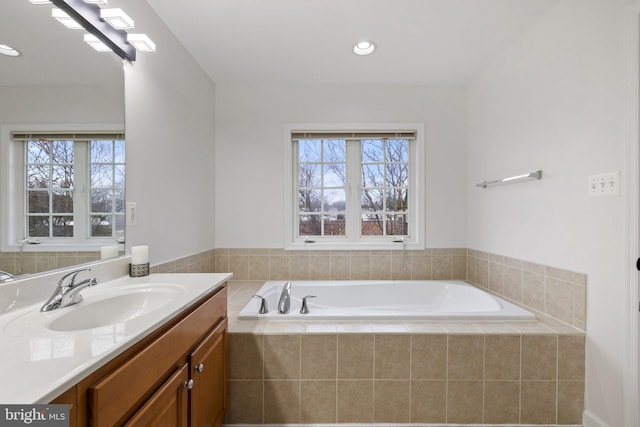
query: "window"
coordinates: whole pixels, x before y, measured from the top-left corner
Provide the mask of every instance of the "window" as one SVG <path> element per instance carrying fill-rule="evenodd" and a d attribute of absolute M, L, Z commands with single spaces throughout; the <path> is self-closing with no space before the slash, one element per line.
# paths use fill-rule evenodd
<path fill-rule="evenodd" d="M 13 168 L 11 172 L 13 188 L 23 188 L 21 194 L 8 199 L 10 204 L 11 240 L 2 244 L 15 244 L 24 238 L 38 241 L 45 244 L 68 245 L 98 244 L 124 239 L 124 195 L 125 171 L 124 136 L 120 133 L 102 133 L 84 132 L 74 133 L 36 132 L 11 132 L 14 161 L 19 156 L 20 162 L 12 162 Z M 14 166 L 21 163 L 20 169 Z"/>
<path fill-rule="evenodd" d="M 423 164 L 420 160 L 423 155 L 421 125 L 413 128 L 369 129 L 344 131 L 340 129 L 310 130 L 291 127 L 287 133 L 287 154 L 292 172 L 286 187 L 292 190 L 288 210 L 291 214 L 287 216 L 287 240 L 291 248 L 314 243 L 314 248 L 408 248 L 423 248 L 424 221 L 422 188 Z"/>

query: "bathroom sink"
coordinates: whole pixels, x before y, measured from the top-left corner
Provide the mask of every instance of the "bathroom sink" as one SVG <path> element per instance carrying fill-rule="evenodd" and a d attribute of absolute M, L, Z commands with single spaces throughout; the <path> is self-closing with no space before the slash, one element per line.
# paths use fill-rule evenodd
<path fill-rule="evenodd" d="M 74 305 L 45 313 L 37 312 L 28 313 L 15 319 L 4 328 L 7 333 L 32 330 L 40 325 L 48 330 L 56 332 L 72 332 L 120 324 L 149 315 L 166 306 L 176 299 L 177 295 L 187 289 L 182 285 L 164 283 L 160 284 L 155 283 L 151 285 L 133 286 L 124 288 L 98 289 L 94 292 L 84 291 L 84 301 Z"/>
<path fill-rule="evenodd" d="M 174 293 L 163 289 L 150 289 L 146 291 L 141 291 L 133 293 L 125 293 L 94 301 L 85 301 L 79 304 L 71 310 L 57 317 L 47 325 L 48 329 L 55 331 L 69 331 L 90 329 L 120 323 L 148 314 L 164 306 L 172 300 Z"/>

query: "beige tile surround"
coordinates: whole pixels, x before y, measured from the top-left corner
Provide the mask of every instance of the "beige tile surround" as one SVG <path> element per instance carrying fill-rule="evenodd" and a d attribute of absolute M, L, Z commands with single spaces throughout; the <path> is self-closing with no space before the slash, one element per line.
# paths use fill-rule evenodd
<path fill-rule="evenodd" d="M 217 249 L 151 268 L 156 272 L 193 271 L 234 272 L 234 280 L 229 282 L 230 347 L 228 424 L 338 423 L 489 424 L 517 425 L 522 424 L 580 425 L 582 415 L 584 388 L 584 308 L 586 304 L 586 275 L 478 251 L 456 248 L 401 252 L 381 251 L 285 251 L 278 249 Z M 307 279 L 454 279 L 465 280 L 534 310 L 539 316 L 539 322 L 511 323 L 448 323 L 418 322 L 376 323 L 299 323 L 238 321 L 236 314 L 265 280 L 302 280 Z"/>
<path fill-rule="evenodd" d="M 100 258 L 100 252 L 26 252 L 22 253 L 18 252 L 0 252 L 0 270 L 9 272 L 15 275 L 29 274 L 38 273 L 50 270 L 62 268 L 99 260 Z"/>

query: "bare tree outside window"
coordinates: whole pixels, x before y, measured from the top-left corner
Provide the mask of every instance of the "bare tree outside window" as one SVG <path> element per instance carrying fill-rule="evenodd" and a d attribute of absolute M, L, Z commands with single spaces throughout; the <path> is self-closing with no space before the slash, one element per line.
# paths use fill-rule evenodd
<path fill-rule="evenodd" d="M 124 147 L 124 140 L 97 140 L 90 143 L 90 220 L 92 237 L 113 237 L 120 238 L 124 237 L 124 210 L 125 206 L 124 191 L 125 166 Z"/>

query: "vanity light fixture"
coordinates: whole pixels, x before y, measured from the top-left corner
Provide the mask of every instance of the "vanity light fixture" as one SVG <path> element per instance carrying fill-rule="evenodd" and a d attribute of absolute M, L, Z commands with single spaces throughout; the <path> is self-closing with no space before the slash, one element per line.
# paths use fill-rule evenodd
<path fill-rule="evenodd" d="M 66 27 L 70 29 L 83 29 L 82 25 L 81 25 L 72 18 L 65 12 L 60 9 L 54 8 L 52 11 L 52 17 L 57 20 L 61 23 Z"/>
<path fill-rule="evenodd" d="M 110 52 L 113 50 L 94 35 L 92 34 L 85 34 L 84 37 L 84 41 L 87 43 L 97 51 L 100 52 Z"/>
<path fill-rule="evenodd" d="M 154 52 L 156 49 L 156 47 L 149 37 L 144 34 L 128 34 L 127 40 L 130 44 L 134 46 L 137 51 L 148 52 Z"/>
<path fill-rule="evenodd" d="M 28 0 L 33 4 L 39 5 L 44 4 L 49 4 L 53 3 L 49 0 Z"/>
<path fill-rule="evenodd" d="M 4 55 L 9 56 L 15 57 L 20 55 L 20 52 L 13 48 L 7 45 L 1 44 L 0 45 L 0 54 Z"/>
<path fill-rule="evenodd" d="M 103 12 L 115 9 L 102 9 L 96 4 L 92 3 L 88 3 L 83 0 L 51 0 L 54 5 L 66 13 L 103 44 L 123 59 L 131 61 L 135 61 L 136 55 L 136 48 L 127 42 L 127 32 L 113 27 L 111 22 L 110 24 L 100 17 L 103 13 L 109 18 L 114 12 Z M 85 37 L 85 41 L 91 44 L 94 49 L 102 51 L 106 51 L 105 47 L 98 44 L 95 39 Z M 130 25 L 133 26 L 133 20 L 127 16 L 124 21 L 128 20 Z"/>
<path fill-rule="evenodd" d="M 122 9 L 117 8 L 113 9 L 100 9 L 100 18 L 110 24 L 114 29 L 121 30 L 130 29 L 134 28 L 134 22 Z"/>
<path fill-rule="evenodd" d="M 106 5 L 108 4 L 108 0 L 84 0 L 85 2 L 86 3 L 100 5 Z"/>
<path fill-rule="evenodd" d="M 356 43 L 353 48 L 353 52 L 357 55 L 363 56 L 368 55 L 374 52 L 375 48 L 375 44 L 373 42 L 367 41 L 361 41 L 357 43 Z"/>

